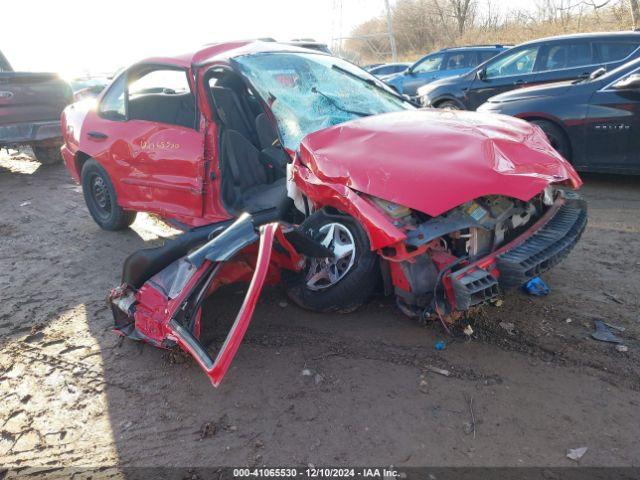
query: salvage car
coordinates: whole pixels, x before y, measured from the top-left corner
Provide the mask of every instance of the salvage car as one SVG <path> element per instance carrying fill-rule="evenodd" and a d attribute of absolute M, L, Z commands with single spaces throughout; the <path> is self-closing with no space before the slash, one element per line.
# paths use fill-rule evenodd
<path fill-rule="evenodd" d="M 132 223 L 136 211 L 152 211 L 186 231 L 162 246 L 133 252 L 125 261 L 121 283 L 109 296 L 117 333 L 167 349 L 177 345 L 194 357 L 215 386 L 220 383 L 244 336 L 263 285 L 281 283 L 293 301 L 304 308 L 325 312 L 349 312 L 361 306 L 378 288 L 393 296 L 407 315 L 449 322 L 458 313 L 496 298 L 505 289 L 518 287 L 563 259 L 577 242 L 587 222 L 586 205 L 575 191 L 582 182 L 569 163 L 556 152 L 538 127 L 512 117 L 440 110 L 421 111 L 371 75 L 344 60 L 309 50 L 265 42 L 240 42 L 210 46 L 188 56 L 150 59 L 133 65 L 114 80 L 96 104 L 76 103 L 63 113 L 65 162 L 73 177 L 81 183 L 90 213 L 101 227 L 115 231 Z M 226 340 L 215 356 L 199 341 L 203 324 L 202 301 L 219 287 L 236 282 L 250 283 L 242 306 Z"/>
<path fill-rule="evenodd" d="M 37 160 L 44 164 L 58 163 L 62 161 L 60 150 L 62 143 L 62 136 L 60 124 L 60 116 L 63 109 L 74 100 L 70 86 L 57 75 L 52 73 L 15 72 L 0 51 L 0 148 L 11 148 L 30 145 Z"/>
<path fill-rule="evenodd" d="M 604 69 L 597 70 L 588 78 L 570 82 L 562 82 L 516 90 L 493 97 L 479 107 L 478 111 L 511 115 L 530 121 L 541 127 L 554 147 L 580 171 L 640 174 L 640 75 L 640 58 L 608 72 Z"/>

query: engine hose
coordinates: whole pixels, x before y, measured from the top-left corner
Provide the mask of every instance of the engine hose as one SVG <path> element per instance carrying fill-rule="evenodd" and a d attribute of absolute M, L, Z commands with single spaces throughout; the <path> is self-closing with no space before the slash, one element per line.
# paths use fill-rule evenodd
<path fill-rule="evenodd" d="M 438 272 L 438 275 L 434 284 L 432 300 L 430 305 L 423 310 L 421 318 L 424 321 L 431 312 L 435 312 L 447 334 L 451 335 L 451 332 L 443 318 L 438 306 L 438 287 L 441 283 L 444 275 L 446 273 L 464 261 L 468 259 L 468 255 L 457 259 L 446 266 Z"/>

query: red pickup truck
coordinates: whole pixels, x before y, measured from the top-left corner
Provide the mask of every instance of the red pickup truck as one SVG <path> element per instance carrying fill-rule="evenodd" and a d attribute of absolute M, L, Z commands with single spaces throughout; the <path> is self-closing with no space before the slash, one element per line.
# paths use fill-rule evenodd
<path fill-rule="evenodd" d="M 14 72 L 10 64 L 0 51 L 0 149 L 24 145 L 31 146 L 38 161 L 45 164 L 61 162 L 60 148 L 62 144 L 62 134 L 60 128 L 60 116 L 63 109 L 74 100 L 70 86 L 54 73 Z"/>
<path fill-rule="evenodd" d="M 157 248 L 134 252 L 125 262 L 121 285 L 109 295 L 118 333 L 162 347 L 178 345 L 195 357 L 215 385 L 220 382 L 247 328 L 262 285 L 282 282 L 291 298 L 301 306 L 318 311 L 351 311 L 366 301 L 380 284 L 406 314 L 445 320 L 496 297 L 505 289 L 518 287 L 563 259 L 577 242 L 587 223 L 586 204 L 574 191 L 583 183 L 570 164 L 556 152 L 538 127 L 511 117 L 442 110 L 419 110 L 373 76 L 344 60 L 314 51 L 266 42 L 240 42 L 213 45 L 186 56 L 146 59 L 119 74 L 96 103 L 75 103 L 63 112 L 64 160 L 73 177 L 81 182 L 89 212 L 101 227 L 112 230 L 128 227 L 138 210 L 157 213 L 187 232 Z M 242 281 L 250 282 L 249 291 L 228 338 L 215 360 L 199 342 L 202 299 L 222 285 Z"/>

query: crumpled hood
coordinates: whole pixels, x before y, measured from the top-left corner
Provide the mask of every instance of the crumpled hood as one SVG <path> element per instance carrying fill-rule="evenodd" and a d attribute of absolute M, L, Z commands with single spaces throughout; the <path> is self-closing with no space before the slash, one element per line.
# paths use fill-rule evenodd
<path fill-rule="evenodd" d="M 326 182 L 343 184 L 355 190 L 393 202 L 436 216 L 475 198 L 493 194 L 509 196 L 528 201 L 550 183 L 568 180 L 575 189 L 582 183 L 573 167 L 552 148 L 541 130 L 525 121 L 506 116 L 442 110 L 417 110 L 385 114 L 362 118 L 324 129 L 306 136 L 301 143 L 300 151 L 302 163 L 309 167 L 317 177 Z"/>

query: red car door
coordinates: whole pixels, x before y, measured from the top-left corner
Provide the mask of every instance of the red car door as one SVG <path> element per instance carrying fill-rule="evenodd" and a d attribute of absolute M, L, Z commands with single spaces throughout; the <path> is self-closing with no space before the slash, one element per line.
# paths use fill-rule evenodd
<path fill-rule="evenodd" d="M 128 174 L 122 178 L 122 183 L 137 193 L 136 198 L 130 198 L 131 206 L 137 209 L 149 210 L 164 216 L 176 215 L 194 217 L 202 217 L 203 201 L 204 135 L 193 129 L 141 120 L 130 120 L 127 131 L 121 138 L 126 141 L 130 160 Z"/>
<path fill-rule="evenodd" d="M 121 206 L 135 210 L 149 211 L 168 217 L 201 217 L 203 213 L 204 159 L 204 133 L 199 131 L 200 122 L 196 115 L 195 102 L 185 70 L 166 67 L 138 65 L 119 80 L 115 82 L 106 94 L 93 118 L 88 118 L 82 130 L 87 142 L 96 145 L 96 157 L 108 172 L 115 186 Z"/>

